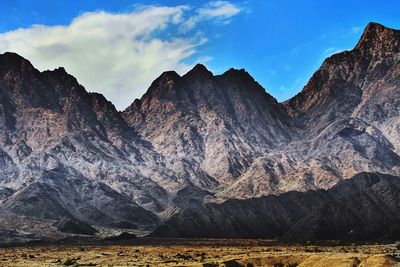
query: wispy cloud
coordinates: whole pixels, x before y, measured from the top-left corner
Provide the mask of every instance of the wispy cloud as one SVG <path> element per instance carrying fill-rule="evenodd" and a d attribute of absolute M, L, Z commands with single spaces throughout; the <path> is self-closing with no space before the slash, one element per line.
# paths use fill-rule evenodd
<path fill-rule="evenodd" d="M 207 64 L 205 63 L 209 62 L 213 60 L 213 57 L 209 56 L 201 56 L 197 58 L 196 61 L 197 62 L 203 64 Z"/>
<path fill-rule="evenodd" d="M 364 29 L 360 26 L 355 26 L 351 28 L 351 32 L 354 34 L 358 34 Z"/>
<path fill-rule="evenodd" d="M 287 91 L 291 93 L 292 92 L 299 89 L 298 87 L 300 86 L 301 80 L 300 78 L 297 78 L 292 85 L 289 86 L 289 87 L 285 85 L 281 85 L 279 88 L 279 90 L 283 91 Z"/>
<path fill-rule="evenodd" d="M 322 52 L 321 58 L 324 59 L 333 55 L 340 52 L 344 51 L 345 50 L 338 48 L 334 47 L 330 47 L 326 49 Z"/>
<path fill-rule="evenodd" d="M 279 87 L 278 88 L 280 94 L 280 98 L 283 100 L 286 100 L 292 97 L 294 92 L 296 92 L 300 91 L 302 87 L 303 87 L 307 80 L 303 78 L 296 78 L 296 80 L 290 84 L 288 85 L 282 85 Z"/>
<path fill-rule="evenodd" d="M 228 2 L 218 1 L 211 2 L 200 8 L 194 9 L 188 6 L 167 7 L 163 6 L 141 6 L 130 12 L 117 14 L 102 11 L 85 13 L 77 17 L 68 25 L 51 26 L 41 25 L 35 25 L 0 34 L 0 52 L 10 51 L 18 53 L 30 60 L 39 70 L 52 69 L 62 66 L 73 75 L 90 91 L 101 92 L 121 110 L 132 102 L 134 98 L 140 98 L 150 84 L 152 80 L 164 71 L 174 69 L 181 73 L 185 72 L 191 67 L 185 62 L 196 54 L 198 47 L 204 44 L 207 40 L 194 25 L 190 33 L 183 35 L 173 35 L 176 30 L 195 18 L 196 23 L 205 20 L 220 22 L 225 20 L 240 12 L 234 5 Z M 203 56 L 199 58 L 204 62 L 211 61 L 211 57 Z"/>
<path fill-rule="evenodd" d="M 202 17 L 203 18 L 213 18 L 226 19 L 231 17 L 235 15 L 240 12 L 240 8 L 237 6 L 233 4 L 226 1 L 213 1 L 204 7 L 198 9 L 198 16 Z"/>
<path fill-rule="evenodd" d="M 203 7 L 196 9 L 195 15 L 189 18 L 182 26 L 182 30 L 187 30 L 195 27 L 198 23 L 202 21 L 213 20 L 217 22 L 225 24 L 229 23 L 231 18 L 236 15 L 241 11 L 240 7 L 236 5 L 226 1 L 211 1 Z"/>
<path fill-rule="evenodd" d="M 292 71 L 293 67 L 289 64 L 286 64 L 282 67 L 286 70 L 285 71 L 289 72 Z"/>

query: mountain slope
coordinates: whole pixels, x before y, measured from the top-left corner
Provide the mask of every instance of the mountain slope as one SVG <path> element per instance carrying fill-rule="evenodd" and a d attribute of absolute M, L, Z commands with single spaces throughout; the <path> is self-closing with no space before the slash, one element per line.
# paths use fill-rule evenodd
<path fill-rule="evenodd" d="M 379 177 L 400 177 L 400 63 L 400 32 L 375 23 L 370 23 L 355 48 L 329 57 L 297 96 L 281 104 L 271 96 L 244 70 L 231 69 L 221 75 L 214 75 L 203 66 L 197 65 L 183 77 L 172 71 L 164 73 L 154 81 L 144 96 L 121 113 L 101 95 L 88 92 L 62 68 L 51 71 L 38 72 L 26 59 L 12 53 L 0 54 L 0 210 L 6 219 L 0 220 L 0 228 L 10 227 L 14 218 L 21 218 L 28 223 L 41 221 L 44 225 L 55 225 L 59 222 L 73 222 L 111 229 L 126 226 L 143 231 L 152 230 L 165 220 L 169 226 L 165 233 L 196 235 L 193 231 L 195 226 L 210 225 L 229 229 L 237 236 L 257 236 L 291 238 L 318 238 L 322 236 L 320 226 L 337 211 L 342 217 L 332 219 L 349 231 L 358 222 L 343 202 L 317 189 L 329 189 L 360 173 L 379 173 Z M 368 204 L 363 210 L 368 212 L 373 205 L 358 189 L 350 192 L 356 201 Z M 368 229 L 359 229 L 358 237 L 367 236 L 374 238 L 377 234 L 375 227 L 370 234 Z M 296 236 L 310 223 L 317 227 L 306 236 Z M 330 228 L 327 234 L 344 238 L 346 233 Z M 384 197 L 370 184 L 373 198 Z M 258 205 L 265 206 L 265 214 L 261 215 L 255 211 Z M 396 202 L 393 190 L 384 201 Z M 273 217 L 269 211 L 280 212 L 282 217 Z M 173 228 L 183 223 L 182 234 Z M 327 203 L 325 210 L 313 203 Z M 389 214 L 388 220 L 397 219 L 396 213 Z M 253 223 L 246 222 L 243 214 L 250 216 Z M 383 212 L 378 208 L 373 208 L 370 214 Z M 268 224 L 264 231 L 257 228 L 261 224 Z M 395 178 L 388 178 L 396 187 Z M 243 202 L 231 199 L 252 199 Z M 205 218 L 200 212 L 210 212 Z M 382 178 L 384 188 L 387 178 Z M 220 221 L 230 217 L 227 223 Z M 300 191 L 282 195 L 290 191 Z"/>
<path fill-rule="evenodd" d="M 111 187 L 115 190 L 123 191 L 135 207 L 138 216 L 131 216 L 131 223 L 146 223 L 151 225 L 157 222 L 158 218 L 135 203 L 148 204 L 155 210 L 162 200 L 167 197 L 164 189 L 155 182 L 143 175 L 140 169 L 145 167 L 148 174 L 149 165 L 157 166 L 157 155 L 147 148 L 147 144 L 139 139 L 133 129 L 128 126 L 114 107 L 100 95 L 87 93 L 72 76 L 68 75 L 62 68 L 52 71 L 39 72 L 26 60 L 16 54 L 6 53 L 0 56 L 0 97 L 1 123 L 0 130 L 1 154 L 0 185 L 6 197 L 3 197 L 2 209 L 53 219 L 53 216 L 40 216 L 40 212 L 36 214 L 37 208 L 54 214 L 57 218 L 65 214 L 72 215 L 72 209 L 85 209 L 87 204 L 84 199 L 76 200 L 70 198 L 80 198 L 69 192 L 78 179 L 83 184 L 105 188 Z M 118 212 L 127 206 L 118 206 L 119 193 L 109 189 L 104 192 L 113 204 L 116 211 L 109 210 L 111 219 L 99 216 L 96 222 L 100 224 L 119 220 Z M 85 221 L 94 221 L 89 213 L 80 212 L 78 217 Z M 107 205 L 98 201 L 97 213 L 102 214 Z M 88 192 L 92 198 L 101 198 L 101 194 L 97 196 L 92 192 Z M 52 196 L 48 195 L 53 190 L 60 190 L 57 194 Z M 33 198 L 39 201 L 30 203 Z M 42 207 L 40 203 L 48 203 Z M 75 201 L 73 205 L 67 203 Z M 61 197 L 66 194 L 70 197 Z"/>
<path fill-rule="evenodd" d="M 400 134 L 399 119 L 400 104 L 398 100 L 400 87 L 399 48 L 400 37 L 399 32 L 375 23 L 370 23 L 355 48 L 332 56 L 326 60 L 299 94 L 282 104 L 276 102 L 246 71 L 232 69 L 216 77 L 202 65 L 198 65 L 188 73 L 181 77 L 175 72 L 165 72 L 152 84 L 147 93 L 124 111 L 123 115 L 129 125 L 136 129 L 141 137 L 153 145 L 157 152 L 165 157 L 167 166 L 177 174 L 180 181 L 188 181 L 201 189 L 210 191 L 222 199 L 256 197 L 296 190 L 304 191 L 312 189 L 327 188 L 362 171 L 388 173 L 397 176 L 400 172 L 399 139 Z"/>
<path fill-rule="evenodd" d="M 223 186 L 240 176 L 243 171 L 247 169 L 254 159 L 264 154 L 267 149 L 275 147 L 289 139 L 291 131 L 286 122 L 286 114 L 282 109 L 279 103 L 273 98 L 245 71 L 232 69 L 219 76 L 214 76 L 203 65 L 197 65 L 189 72 L 181 77 L 176 72 L 167 72 L 161 75 L 150 87 L 148 91 L 141 99 L 136 101 L 123 112 L 123 116 L 131 126 L 138 130 L 141 136 L 151 143 L 157 152 L 169 158 L 167 164 L 184 179 L 188 179 L 196 185 L 207 190 L 213 189 L 217 186 Z"/>
<path fill-rule="evenodd" d="M 204 204 L 195 209 L 187 210 L 170 218 L 167 222 L 156 230 L 152 235 L 166 237 L 209 237 L 232 238 L 276 238 L 294 241 L 317 240 L 383 240 L 387 239 L 396 240 L 400 237 L 400 229 L 398 225 L 400 213 L 400 177 L 380 174 L 361 173 L 350 179 L 342 182 L 327 191 L 323 190 L 304 192 L 291 192 L 276 196 L 243 200 L 229 200 L 221 204 Z"/>
<path fill-rule="evenodd" d="M 325 60 L 321 67 L 312 77 L 308 83 L 300 93 L 282 104 L 290 117 L 289 121 L 296 134 L 292 135 L 291 141 L 275 150 L 270 150 L 264 156 L 257 159 L 239 179 L 223 192 L 230 196 L 243 198 L 297 190 L 305 191 L 310 189 L 329 188 L 341 180 L 349 178 L 362 171 L 387 173 L 398 176 L 400 172 L 399 142 L 400 132 L 400 101 L 400 31 L 387 28 L 375 23 L 369 23 L 355 49 L 336 54 Z"/>
<path fill-rule="evenodd" d="M 369 23 L 354 50 L 341 52 L 326 59 L 319 70 L 313 75 L 309 82 L 299 94 L 284 103 L 287 109 L 300 119 L 302 124 L 306 123 L 312 126 L 303 134 L 316 134 L 325 128 L 339 117 L 346 117 L 359 118 L 371 123 L 379 124 L 384 120 L 394 116 L 399 117 L 397 96 L 399 95 L 399 73 L 400 31 L 387 28 L 377 23 Z"/>

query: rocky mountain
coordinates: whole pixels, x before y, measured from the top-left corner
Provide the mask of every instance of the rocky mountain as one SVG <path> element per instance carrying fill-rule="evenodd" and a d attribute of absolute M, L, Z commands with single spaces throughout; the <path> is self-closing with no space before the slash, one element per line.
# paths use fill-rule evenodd
<path fill-rule="evenodd" d="M 62 68 L 41 72 L 35 69 L 29 61 L 14 53 L 0 54 L 0 211 L 4 217 L 0 221 L 0 230 L 24 240 L 16 226 L 38 239 L 46 236 L 43 225 L 55 236 L 60 237 L 60 229 L 88 229 L 97 235 L 106 231 L 124 228 L 143 233 L 157 228 L 160 235 L 203 236 L 192 231 L 197 226 L 226 228 L 232 230 L 229 236 L 308 238 L 321 238 L 319 223 L 325 220 L 324 209 L 311 201 L 322 203 L 333 212 L 347 205 L 331 195 L 338 190 L 340 196 L 349 193 L 365 212 L 393 211 L 391 219 L 396 219 L 395 208 L 389 205 L 379 208 L 375 202 L 365 202 L 365 190 L 375 198 L 386 197 L 385 201 L 394 203 L 395 190 L 386 196 L 381 196 L 375 185 L 395 184 L 400 171 L 400 32 L 375 23 L 369 23 L 355 48 L 327 58 L 300 93 L 284 103 L 279 103 L 244 70 L 231 69 L 220 75 L 214 75 L 201 64 L 182 76 L 172 71 L 164 73 L 154 81 L 146 93 L 121 113 L 100 94 L 88 92 Z M 356 237 L 376 237 L 376 228 L 356 230 L 354 215 L 345 210 L 339 212 L 346 219 L 333 218 L 348 231 L 353 230 Z M 292 223 L 301 219 L 317 222 L 313 232 L 304 231 L 305 236 L 296 236 L 306 226 Z M 345 233 L 326 229 L 335 237 L 345 237 Z M 262 215 L 254 211 L 258 204 L 266 209 Z M 245 216 L 252 212 L 252 222 L 245 225 Z M 260 231 L 259 224 L 268 225 L 266 232 Z M 286 213 L 279 219 L 272 211 Z M 345 185 L 354 184 L 355 189 L 350 192 Z M 229 222 L 219 222 L 223 218 L 231 218 Z M 364 189 L 359 183 L 369 183 Z M 370 219 L 357 214 L 359 219 Z M 248 214 L 240 210 L 249 209 Z"/>
<path fill-rule="evenodd" d="M 214 237 L 231 238 L 255 238 L 278 239 L 291 241 L 324 240 L 398 240 L 400 236 L 400 229 L 398 223 L 400 219 L 400 177 L 380 174 L 361 173 L 350 179 L 342 181 L 330 189 L 303 192 L 290 192 L 279 195 L 243 200 L 227 200 L 221 204 L 209 203 L 196 209 L 187 210 L 171 217 L 169 221 L 156 230 L 152 235 L 166 237 L 193 237 L 210 238 Z"/>
<path fill-rule="evenodd" d="M 339 53 L 327 58 L 300 93 L 282 104 L 290 117 L 289 123 L 296 134 L 292 135 L 291 141 L 276 149 L 269 150 L 264 156 L 259 158 L 224 192 L 233 197 L 246 198 L 250 195 L 257 197 L 272 193 L 323 188 L 328 189 L 343 179 L 347 179 L 362 171 L 387 173 L 398 176 L 400 169 L 399 146 L 400 74 L 399 54 L 400 50 L 400 31 L 390 29 L 375 23 L 369 23 L 359 42 L 353 50 Z"/>
<path fill-rule="evenodd" d="M 215 76 L 202 65 L 196 65 L 191 71 L 181 77 L 176 72 L 167 72 L 161 75 L 150 87 L 148 91 L 141 99 L 136 101 L 123 112 L 123 116 L 130 125 L 136 129 L 143 138 L 151 143 L 156 151 L 167 159 L 167 166 L 176 172 L 183 179 L 189 179 L 191 183 L 203 189 L 215 191 L 219 187 L 223 187 L 235 180 L 246 171 L 255 159 L 263 155 L 269 150 L 289 141 L 292 133 L 288 120 L 288 116 L 279 103 L 271 96 L 244 70 L 231 69 L 219 76 Z"/>
<path fill-rule="evenodd" d="M 0 178 L 2 210 L 47 219 L 59 219 L 68 216 L 90 222 L 111 225 L 120 221 L 126 221 L 133 224 L 142 224 L 151 227 L 159 221 L 158 217 L 143 207 L 158 204 L 154 199 L 161 199 L 166 196 L 165 190 L 147 176 L 153 171 L 146 164 L 157 166 L 157 156 L 147 148 L 147 144 L 139 139 L 133 129 L 128 126 L 112 104 L 97 94 L 90 94 L 61 68 L 53 71 L 39 72 L 26 60 L 16 54 L 6 53 L 0 56 L 0 125 L 1 159 Z M 146 175 L 140 172 L 141 167 L 146 169 Z"/>
<path fill-rule="evenodd" d="M 190 72 L 181 77 L 174 72 L 166 72 L 153 83 L 146 94 L 123 112 L 124 119 L 146 140 L 152 144 L 156 151 L 167 159 L 167 166 L 199 187 L 212 192 L 220 199 L 256 197 L 296 190 L 306 190 L 331 187 L 340 181 L 363 171 L 399 174 L 399 104 L 397 100 L 399 95 L 399 32 L 375 23 L 370 23 L 355 48 L 332 56 L 326 60 L 300 93 L 291 99 L 281 104 L 269 95 L 243 70 L 232 69 L 221 75 L 213 76 L 204 66 L 198 65 Z"/>

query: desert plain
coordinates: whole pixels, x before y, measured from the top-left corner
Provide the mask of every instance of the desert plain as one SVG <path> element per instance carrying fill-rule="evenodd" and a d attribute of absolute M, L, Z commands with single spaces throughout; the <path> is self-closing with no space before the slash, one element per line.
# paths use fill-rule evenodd
<path fill-rule="evenodd" d="M 0 266 L 210 266 L 287 266 L 341 266 L 345 267 L 362 266 L 400 266 L 400 246 L 395 243 L 391 244 L 348 244 L 332 243 L 280 244 L 267 240 L 261 240 L 181 239 L 165 240 L 139 239 L 125 243 L 119 243 L 76 245 L 68 244 L 32 245 L 28 247 L 10 247 L 0 248 Z"/>

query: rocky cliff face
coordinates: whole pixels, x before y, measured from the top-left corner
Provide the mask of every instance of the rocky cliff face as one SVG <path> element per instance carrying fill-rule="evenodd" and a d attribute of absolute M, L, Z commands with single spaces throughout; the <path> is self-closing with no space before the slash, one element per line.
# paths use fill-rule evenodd
<path fill-rule="evenodd" d="M 158 222 L 157 216 L 137 204 L 148 205 L 155 209 L 166 195 L 165 189 L 139 171 L 143 167 L 149 172 L 147 164 L 157 166 L 156 155 L 146 148 L 146 143 L 140 140 L 133 129 L 129 127 L 113 106 L 100 95 L 87 93 L 72 76 L 68 75 L 62 68 L 40 73 L 26 60 L 15 54 L 7 53 L 0 56 L 0 95 L 1 125 L 0 130 L 1 154 L 0 185 L 2 189 L 2 209 L 9 211 L 49 219 L 58 219 L 65 216 L 72 216 L 91 222 L 111 224 L 126 219 L 132 223 L 144 223 L 151 226 Z M 130 212 L 124 209 L 129 206 Z"/>
<path fill-rule="evenodd" d="M 396 98 L 399 94 L 399 71 L 400 31 L 390 29 L 375 23 L 369 23 L 355 48 L 332 56 L 325 60 L 320 69 L 314 74 L 309 82 L 301 92 L 283 104 L 291 113 L 300 120 L 300 124 L 310 124 L 314 127 L 307 128 L 304 134 L 316 134 L 340 118 L 359 118 L 374 125 L 381 124 L 389 118 L 398 117 L 397 109 L 398 103 Z"/>
<path fill-rule="evenodd" d="M 399 65 L 399 32 L 370 22 L 355 49 L 334 55 L 327 59 L 300 93 L 283 104 L 278 103 L 243 70 L 230 70 L 219 76 L 214 76 L 203 66 L 199 65 L 182 77 L 173 72 L 164 73 L 153 84 L 141 100 L 137 100 L 122 113 L 127 122 L 138 131 L 141 136 L 152 144 L 157 152 L 167 158 L 167 166 L 199 187 L 213 192 L 220 199 L 256 197 L 296 190 L 302 191 L 321 188 L 327 189 L 343 179 L 349 178 L 362 171 L 379 172 L 397 175 L 400 171 L 399 142 Z"/>
<path fill-rule="evenodd" d="M 186 229 L 193 229 L 188 215 L 193 216 L 207 226 L 198 211 L 216 212 L 215 216 L 235 216 L 236 206 L 231 209 L 230 199 L 247 199 L 281 194 L 290 191 L 304 191 L 331 188 L 340 182 L 362 172 L 379 173 L 385 177 L 400 176 L 400 32 L 375 23 L 370 23 L 355 48 L 332 56 L 326 60 L 300 93 L 284 103 L 279 103 L 271 96 L 244 70 L 231 69 L 221 75 L 214 75 L 202 65 L 197 65 L 183 77 L 174 72 L 165 72 L 153 82 L 146 94 L 121 113 L 101 95 L 88 92 L 62 68 L 51 71 L 39 72 L 25 59 L 13 53 L 0 54 L 0 208 L 6 219 L 0 220 L 0 228 L 10 228 L 10 222 L 22 217 L 28 222 L 40 221 L 46 225 L 54 225 L 58 221 L 78 222 L 99 227 L 117 228 L 121 226 L 146 230 L 153 229 L 164 220 L 172 230 L 174 222 Z M 302 199 L 310 197 L 327 203 L 331 193 L 300 193 L 298 212 L 284 208 L 275 210 L 294 214 L 282 224 L 287 225 L 303 215 L 312 220 L 322 220 L 307 212 L 310 203 Z M 273 218 L 266 233 L 254 230 L 255 235 L 295 236 L 296 232 L 288 234 L 278 227 L 280 220 Z M 263 199 L 240 202 L 250 209 Z M 269 220 L 270 212 L 263 217 L 251 219 L 260 224 Z M 252 234 L 252 229 L 244 227 L 242 220 L 238 225 Z M 234 225 L 220 225 L 232 230 Z M 176 219 L 179 214 L 183 216 L 181 221 Z"/>
<path fill-rule="evenodd" d="M 223 187 L 235 180 L 251 165 L 255 158 L 262 156 L 269 149 L 275 148 L 291 139 L 292 130 L 287 123 L 288 119 L 280 104 L 263 89 L 246 71 L 232 69 L 219 76 L 215 76 L 202 65 L 197 65 L 188 73 L 181 77 L 174 72 L 167 72 L 161 75 L 151 86 L 141 100 L 137 100 L 122 113 L 124 117 L 130 125 L 136 129 L 143 138 L 151 143 L 156 151 L 164 156 L 167 161 L 167 166 L 174 170 L 181 177 L 206 190 L 215 190 L 219 187 Z"/>
<path fill-rule="evenodd" d="M 362 171 L 379 172 L 398 175 L 400 170 L 399 142 L 400 78 L 399 56 L 400 52 L 400 32 L 375 23 L 370 23 L 355 48 L 332 56 L 324 61 L 321 67 L 312 77 L 309 82 L 298 95 L 282 104 L 290 117 L 289 123 L 296 134 L 292 135 L 291 141 L 276 149 L 272 149 L 256 160 L 226 192 L 231 197 L 263 196 L 267 192 L 271 193 L 332 187 L 340 180 L 349 178 Z"/>

